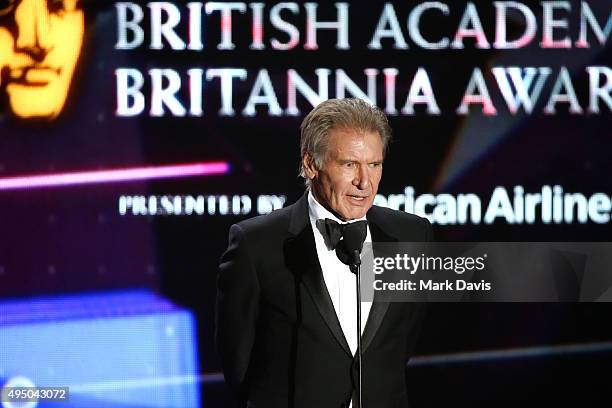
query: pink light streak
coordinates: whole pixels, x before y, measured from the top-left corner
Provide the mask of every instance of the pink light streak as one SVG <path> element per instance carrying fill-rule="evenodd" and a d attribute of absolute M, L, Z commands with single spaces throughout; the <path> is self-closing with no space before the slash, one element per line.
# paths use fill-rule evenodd
<path fill-rule="evenodd" d="M 35 175 L 0 178 L 0 191 L 52 187 L 58 187 L 76 185 L 124 182 L 142 180 L 152 180 L 170 178 L 179 178 L 225 174 L 229 173 L 230 165 L 226 162 L 202 162 L 196 163 L 140 167 L 109 170 L 73 172 L 42 175 Z"/>

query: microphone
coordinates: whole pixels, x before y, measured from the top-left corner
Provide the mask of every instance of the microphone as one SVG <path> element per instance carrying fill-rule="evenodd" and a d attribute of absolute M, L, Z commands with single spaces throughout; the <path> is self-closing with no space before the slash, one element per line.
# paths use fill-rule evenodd
<path fill-rule="evenodd" d="M 354 273 L 357 266 L 361 264 L 360 256 L 367 233 L 367 221 L 359 221 L 353 223 L 343 224 L 343 239 L 338 244 L 336 248 L 336 255 L 341 262 L 349 266 L 352 272 Z"/>

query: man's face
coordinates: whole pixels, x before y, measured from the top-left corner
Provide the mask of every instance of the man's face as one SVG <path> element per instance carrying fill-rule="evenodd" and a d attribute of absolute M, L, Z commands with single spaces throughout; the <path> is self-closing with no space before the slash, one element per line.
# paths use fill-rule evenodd
<path fill-rule="evenodd" d="M 383 147 L 380 135 L 376 133 L 360 131 L 352 129 L 334 129 L 329 134 L 329 141 L 327 153 L 320 169 L 315 167 L 311 157 L 307 153 L 303 158 L 307 176 L 311 179 L 311 186 L 314 196 L 322 205 L 342 219 L 347 220 L 362 218 L 372 206 L 382 174 Z"/>
<path fill-rule="evenodd" d="M 6 88 L 10 108 L 16 116 L 24 118 L 52 118 L 58 115 L 64 107 L 75 68 L 81 49 L 84 31 L 84 14 L 77 0 L 0 0 L 0 69 L 3 73 L 0 82 L 0 86 Z"/>

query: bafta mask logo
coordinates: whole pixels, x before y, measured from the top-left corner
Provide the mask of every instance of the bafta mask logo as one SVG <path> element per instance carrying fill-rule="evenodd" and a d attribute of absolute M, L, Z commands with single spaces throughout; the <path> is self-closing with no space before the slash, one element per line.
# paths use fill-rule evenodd
<path fill-rule="evenodd" d="M 52 119 L 58 116 L 64 108 L 83 42 L 84 28 L 84 13 L 79 0 L 0 0 L 0 91 L 5 93 L 6 104 L 15 116 L 26 119 L 33 118 L 41 118 Z"/>

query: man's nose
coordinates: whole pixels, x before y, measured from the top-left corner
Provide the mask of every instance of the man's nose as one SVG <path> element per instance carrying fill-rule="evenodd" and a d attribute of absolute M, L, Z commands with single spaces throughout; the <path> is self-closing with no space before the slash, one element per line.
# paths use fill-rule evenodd
<path fill-rule="evenodd" d="M 357 166 L 355 176 L 353 181 L 353 185 L 357 187 L 361 190 L 366 190 L 369 188 L 370 184 L 369 170 L 368 166 Z"/>
<path fill-rule="evenodd" d="M 15 11 L 15 19 L 17 27 L 16 51 L 29 53 L 31 57 L 37 61 L 41 61 L 45 56 L 48 51 L 50 30 L 50 16 L 46 0 L 22 0 L 18 5 Z"/>

